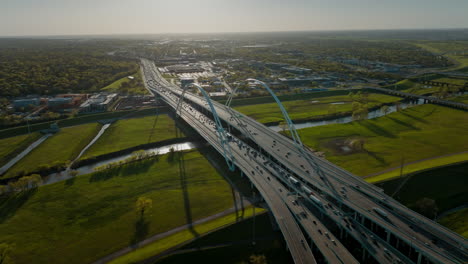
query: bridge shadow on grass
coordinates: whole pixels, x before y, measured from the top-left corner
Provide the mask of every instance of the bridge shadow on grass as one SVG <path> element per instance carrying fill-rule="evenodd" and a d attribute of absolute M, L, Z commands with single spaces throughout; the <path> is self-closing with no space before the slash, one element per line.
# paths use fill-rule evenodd
<path fill-rule="evenodd" d="M 396 138 L 396 136 L 394 134 L 387 130 L 368 121 L 362 121 L 356 123 L 362 126 L 371 131 L 377 135 L 392 138 Z"/>
<path fill-rule="evenodd" d="M 146 160 L 134 162 L 116 167 L 108 169 L 103 170 L 96 172 L 90 177 L 89 182 L 95 182 L 108 180 L 114 177 L 118 176 L 125 177 L 147 172 L 154 163 L 158 161 L 154 157 Z"/>
<path fill-rule="evenodd" d="M 188 225 L 188 228 L 195 237 L 199 237 L 199 235 L 196 231 L 193 226 L 193 220 L 192 216 L 190 199 L 188 191 L 187 182 L 187 177 L 185 167 L 184 153 L 179 151 L 177 156 L 176 154 L 176 158 L 178 159 L 181 188 L 183 196 L 185 212 L 187 225 Z"/>
<path fill-rule="evenodd" d="M 33 188 L 35 189 L 29 189 L 29 190 L 18 193 L 16 193 L 9 195 L 0 198 L 0 224 L 7 220 L 15 214 L 17 210 L 18 210 L 37 192 L 37 188 Z"/>
<path fill-rule="evenodd" d="M 372 152 L 367 150 L 365 150 L 366 153 L 373 158 L 379 162 L 380 164 L 385 166 L 389 164 L 385 161 L 385 159 L 379 156 L 378 156 L 376 152 Z"/>
<path fill-rule="evenodd" d="M 150 225 L 149 221 L 145 220 L 144 215 L 141 215 L 135 223 L 134 228 L 134 233 L 132 238 L 130 242 L 130 245 L 132 245 L 136 246 L 138 243 L 139 242 L 145 239 L 149 232 L 149 225 Z"/>
<path fill-rule="evenodd" d="M 420 117 L 414 116 L 404 111 L 400 111 L 399 113 L 405 116 L 415 120 L 422 123 L 426 124 L 430 123 L 428 121 Z M 431 113 L 435 111 L 433 111 L 428 115 L 433 114 Z"/>
<path fill-rule="evenodd" d="M 421 130 L 421 129 L 412 125 L 408 123 L 392 117 L 388 116 L 387 117 L 387 118 L 398 124 L 409 128 L 415 130 Z"/>

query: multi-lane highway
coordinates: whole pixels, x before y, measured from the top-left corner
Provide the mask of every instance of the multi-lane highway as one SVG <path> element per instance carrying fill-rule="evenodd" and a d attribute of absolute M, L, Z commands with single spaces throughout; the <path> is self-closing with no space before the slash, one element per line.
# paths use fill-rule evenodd
<path fill-rule="evenodd" d="M 247 138 L 252 146 L 231 135 L 230 144 L 235 164 L 247 175 L 262 195 L 275 216 L 296 263 L 313 263 L 313 257 L 310 250 L 306 250 L 305 238 L 300 229 L 299 224 L 313 243 L 330 263 L 353 263 L 357 262 L 349 252 L 321 222 L 325 218 L 330 219 L 339 227 L 340 231 L 352 237 L 375 259 L 381 263 L 425 263 L 459 263 L 467 260 L 466 242 L 463 238 L 410 210 L 388 197 L 380 190 L 323 159 L 314 156 L 311 152 L 298 147 L 289 139 L 273 131 L 252 119 L 218 103 L 213 104 L 219 116 L 231 130 L 239 132 L 242 136 Z M 162 96 L 167 103 L 176 110 L 180 95 L 184 94 L 186 102 L 182 106 L 181 117 L 194 128 L 221 153 L 225 153 L 223 147 L 217 140 L 215 123 L 208 117 L 211 110 L 205 99 L 194 94 L 184 92 L 178 87 L 169 83 L 161 77 L 152 61 L 142 60 L 145 79 L 149 82 L 151 91 Z M 311 208 L 311 194 L 303 190 L 313 192 L 323 205 L 315 209 Z M 298 183 L 291 183 L 288 177 L 293 177 Z M 298 198 L 287 194 L 292 190 Z M 409 252 L 401 252 L 406 248 L 412 248 Z"/>

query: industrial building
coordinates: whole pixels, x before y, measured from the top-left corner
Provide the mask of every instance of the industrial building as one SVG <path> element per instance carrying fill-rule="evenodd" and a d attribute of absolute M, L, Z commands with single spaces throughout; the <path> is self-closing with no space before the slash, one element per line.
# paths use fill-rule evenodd
<path fill-rule="evenodd" d="M 168 72 L 179 74 L 180 73 L 189 73 L 204 72 L 204 69 L 198 66 L 184 65 L 173 65 L 171 66 L 167 66 L 166 68 Z"/>
<path fill-rule="evenodd" d="M 40 99 L 38 98 L 25 98 L 27 99 L 22 99 L 14 100 L 13 103 L 14 108 L 17 109 L 24 107 L 25 108 L 33 106 L 38 106 L 40 102 Z"/>
<path fill-rule="evenodd" d="M 107 94 L 102 93 L 91 96 L 87 101 L 80 105 L 80 112 L 100 112 L 107 111 L 108 107 L 114 102 L 116 101 L 118 97 L 118 93 Z"/>

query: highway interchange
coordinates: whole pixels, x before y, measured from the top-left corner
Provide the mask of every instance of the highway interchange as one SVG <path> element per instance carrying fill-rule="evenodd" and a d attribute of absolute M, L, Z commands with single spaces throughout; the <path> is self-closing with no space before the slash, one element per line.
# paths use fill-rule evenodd
<path fill-rule="evenodd" d="M 229 129 L 238 133 L 229 134 L 229 145 L 234 163 L 250 179 L 262 196 L 275 217 L 284 237 L 295 263 L 317 263 L 308 242 L 320 252 L 328 263 L 358 263 L 355 257 L 340 241 L 342 237 L 350 236 L 361 245 L 370 256 L 379 263 L 432 263 L 461 263 L 467 260 L 466 241 L 452 232 L 410 210 L 387 196 L 379 189 L 348 173 L 325 160 L 314 156 L 310 151 L 297 148 L 291 140 L 228 107 L 214 102 L 215 110 Z M 187 92 L 183 94 L 186 101 L 182 103 L 180 116 L 221 153 L 225 151 L 217 136 L 216 125 L 210 117 L 211 110 L 203 97 Z M 144 77 L 151 92 L 159 94 L 172 108 L 177 109 L 182 89 L 166 81 L 159 73 L 154 63 L 148 60 L 142 60 Z M 331 232 L 323 223 L 323 219 L 332 220 L 338 228 L 339 232 Z M 402 253 L 403 243 L 415 249 Z M 367 258 L 363 255 L 358 257 L 365 263 Z M 378 214 L 377 208 L 386 215 Z M 319 201 L 315 203 L 310 194 Z M 239 138 L 233 134 L 240 134 Z"/>

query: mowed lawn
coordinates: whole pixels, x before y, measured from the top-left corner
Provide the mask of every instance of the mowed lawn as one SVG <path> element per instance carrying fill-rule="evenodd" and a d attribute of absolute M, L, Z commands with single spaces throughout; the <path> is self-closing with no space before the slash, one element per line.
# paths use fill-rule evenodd
<path fill-rule="evenodd" d="M 132 80 L 127 77 L 129 76 L 126 76 L 120 79 L 101 89 L 102 90 L 108 92 L 116 92 L 134 94 L 139 94 L 141 95 L 148 94 L 148 90 L 143 86 L 142 79 L 140 71 L 139 71 L 131 75 L 135 78 Z"/>
<path fill-rule="evenodd" d="M 4 165 L 8 162 L 18 154 L 25 149 L 35 141 L 39 139 L 41 135 L 38 133 L 29 134 L 12 137 L 0 139 L 0 167 Z"/>
<path fill-rule="evenodd" d="M 5 177 L 14 176 L 16 173 L 21 172 L 28 173 L 36 170 L 43 165 L 51 166 L 55 164 L 63 163 L 72 161 L 79 153 L 94 137 L 98 132 L 101 126 L 100 124 L 95 123 L 88 124 L 65 128 L 63 128 L 57 133 L 47 139 L 43 143 L 33 150 L 16 164 L 5 174 Z"/>
<path fill-rule="evenodd" d="M 305 144 L 317 150 L 324 151 L 326 159 L 360 176 L 364 176 L 400 166 L 402 160 L 407 163 L 446 154 L 461 152 L 468 150 L 468 113 L 464 111 L 428 104 L 410 108 L 378 118 L 370 120 L 302 129 L 299 132 Z M 343 142 L 349 139 L 364 139 L 364 151 L 343 151 Z M 426 162 L 427 169 L 431 167 L 431 162 Z M 450 159 L 446 159 L 447 164 L 451 163 Z"/>
<path fill-rule="evenodd" d="M 184 155 L 186 171 L 185 177 L 186 189 L 182 188 L 178 162 L 169 162 L 167 156 L 161 156 L 159 160 L 150 159 L 106 171 L 80 176 L 68 181 L 39 187 L 37 191 L 16 196 L 9 199 L 0 198 L 0 243 L 7 243 L 11 248 L 11 257 L 17 264 L 42 263 L 59 263 L 74 264 L 89 263 L 152 235 L 166 231 L 187 224 L 186 212 L 190 211 L 193 221 L 221 212 L 233 206 L 232 192 L 228 184 L 199 152 L 193 151 Z M 135 201 L 142 196 L 152 199 L 152 208 L 148 210 L 142 220 L 136 210 Z"/>
<path fill-rule="evenodd" d="M 336 113 L 352 111 L 352 98 L 346 94 L 341 96 L 337 96 L 323 97 L 305 100 L 287 101 L 283 103 L 291 119 L 296 121 L 307 120 L 313 118 L 318 118 L 329 115 L 331 106 L 336 109 Z M 281 111 L 276 103 L 268 103 L 266 104 L 259 104 L 235 107 L 236 110 L 253 118 L 262 123 L 276 122 L 280 122 L 284 121 Z M 401 100 L 401 98 L 380 94 L 374 94 L 370 93 L 368 98 L 369 102 L 368 106 L 372 107 L 387 103 L 395 102 Z M 343 104 L 331 104 L 334 103 L 340 103 L 343 102 Z"/>
<path fill-rule="evenodd" d="M 158 116 L 149 116 L 140 118 L 126 119 L 120 120 L 110 126 L 104 133 L 84 154 L 80 159 L 85 159 L 134 147 L 144 144 L 156 142 L 174 138 L 176 137 L 175 123 L 167 114 L 162 114 Z M 156 117 L 157 121 L 153 131 L 153 126 L 155 123 Z"/>

